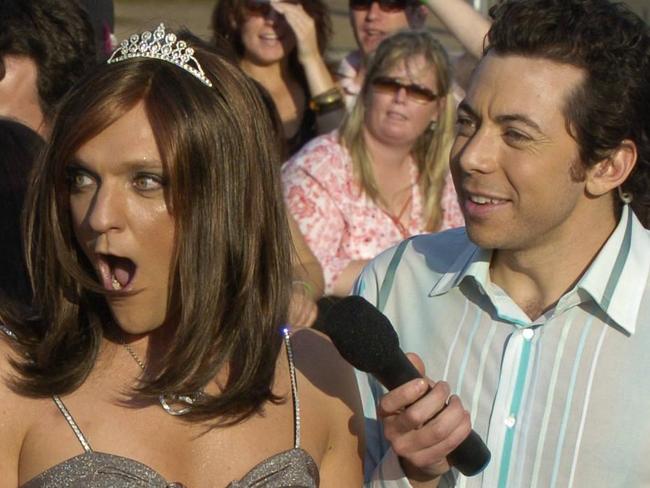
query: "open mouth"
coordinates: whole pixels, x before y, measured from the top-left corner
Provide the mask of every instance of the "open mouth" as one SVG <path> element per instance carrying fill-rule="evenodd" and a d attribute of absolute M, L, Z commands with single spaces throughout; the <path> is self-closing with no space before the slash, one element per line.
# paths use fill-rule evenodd
<path fill-rule="evenodd" d="M 106 254 L 97 254 L 99 271 L 102 279 L 102 283 L 105 289 L 117 291 L 127 289 L 133 281 L 136 272 L 137 266 L 131 259 L 114 255 Z"/>

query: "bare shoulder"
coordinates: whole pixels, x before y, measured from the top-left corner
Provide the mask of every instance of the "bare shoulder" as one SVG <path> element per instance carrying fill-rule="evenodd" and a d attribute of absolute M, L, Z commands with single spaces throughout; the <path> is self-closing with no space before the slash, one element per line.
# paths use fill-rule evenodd
<path fill-rule="evenodd" d="M 10 361 L 17 359 L 17 354 L 13 345 L 13 340 L 4 334 L 0 333 L 0 420 L 0 430 L 11 426 L 11 422 L 4 422 L 4 420 L 16 418 L 24 419 L 27 413 L 25 406 L 31 403 L 31 399 L 20 395 L 11 388 L 11 381 L 16 378 L 16 373 Z M 4 439 L 4 435 L 0 435 L 0 438 Z"/>
<path fill-rule="evenodd" d="M 324 335 L 312 329 L 301 329 L 292 335 L 291 341 L 296 368 L 305 379 L 325 396 L 345 401 L 353 410 L 359 397 L 352 367 L 344 360 L 329 339 Z"/>
<path fill-rule="evenodd" d="M 1 331 L 0 332 L 0 412 L 6 413 L 7 403 L 10 400 L 15 400 L 18 396 L 10 387 L 10 381 L 16 374 L 11 364 L 11 361 L 17 359 L 17 354 L 13 345 L 13 339 Z"/>
<path fill-rule="evenodd" d="M 365 447 L 362 409 L 356 381 L 353 369 L 341 356 L 327 337 L 311 329 L 304 329 L 295 333 L 291 340 L 295 363 L 299 375 L 301 404 L 305 401 L 300 415 L 305 419 L 305 434 L 326 424 L 327 432 L 325 436 L 327 440 L 322 453 L 320 468 L 321 488 L 344 486 L 362 486 L 363 476 L 362 462 Z"/>
<path fill-rule="evenodd" d="M 2 455 L 0 459 L 0 487 L 13 487 L 18 485 L 17 473 L 20 453 L 23 441 L 29 427 L 33 401 L 14 392 L 10 386 L 11 379 L 15 376 L 15 372 L 10 362 L 11 358 L 16 358 L 16 354 L 12 345 L 12 339 L 0 331 L 0 439 L 2 439 Z"/>

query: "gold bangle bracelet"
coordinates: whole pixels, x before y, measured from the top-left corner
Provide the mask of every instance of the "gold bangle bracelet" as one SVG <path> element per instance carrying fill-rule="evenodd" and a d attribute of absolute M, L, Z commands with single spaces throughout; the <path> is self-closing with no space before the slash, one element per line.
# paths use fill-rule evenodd
<path fill-rule="evenodd" d="M 333 96 L 338 96 L 342 95 L 340 89 L 336 86 L 335 86 L 325 91 L 310 98 L 317 103 L 326 100 L 332 97 Z"/>
<path fill-rule="evenodd" d="M 330 111 L 343 106 L 343 96 L 338 88 L 335 88 L 310 99 L 309 104 L 310 109 L 317 113 Z"/>

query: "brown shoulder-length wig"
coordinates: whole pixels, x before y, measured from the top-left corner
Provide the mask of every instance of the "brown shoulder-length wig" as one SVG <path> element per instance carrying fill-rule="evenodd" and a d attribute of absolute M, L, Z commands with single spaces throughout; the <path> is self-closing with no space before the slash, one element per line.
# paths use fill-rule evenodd
<path fill-rule="evenodd" d="M 218 44 L 224 38 L 239 59 L 244 56 L 244 46 L 241 39 L 240 25 L 246 20 L 245 0 L 219 0 L 214 9 L 212 15 L 211 27 L 213 32 L 213 43 Z M 326 51 L 333 32 L 329 10 L 326 3 L 320 0 L 301 0 L 300 3 L 306 12 L 314 21 L 318 45 L 321 55 Z M 289 66 L 291 73 L 295 73 L 305 86 L 306 80 L 303 68 L 298 59 L 297 50 L 295 47 L 289 55 Z"/>
<path fill-rule="evenodd" d="M 278 163 L 271 124 L 255 87 L 238 67 L 185 32 L 178 35 L 195 48 L 195 55 L 214 87 L 208 87 L 190 73 L 168 62 L 140 57 L 99 67 L 67 96 L 54 122 L 51 141 L 35 172 L 28 198 L 25 232 L 28 265 L 34 293 L 35 317 L 11 327 L 19 336 L 18 346 L 28 359 L 15 365 L 18 373 L 14 386 L 21 393 L 35 397 L 69 393 L 82 384 L 94 365 L 102 339 L 113 327 L 103 291 L 72 234 L 66 168 L 79 148 L 143 100 L 159 148 L 168 185 L 166 197 L 175 221 L 176 248 L 170 276 L 167 318 L 176 325 L 175 335 L 162 362 L 164 369 L 152 379 L 142 381 L 135 393 L 144 399 L 155 399 L 159 394 L 198 391 L 222 371 L 228 371 L 228 379 L 222 393 L 197 406 L 185 417 L 191 420 L 211 420 L 223 424 L 235 423 L 258 411 L 266 400 L 277 401 L 271 390 L 276 361 L 282 341 L 280 330 L 287 314 L 290 282 L 290 238 L 277 173 Z"/>

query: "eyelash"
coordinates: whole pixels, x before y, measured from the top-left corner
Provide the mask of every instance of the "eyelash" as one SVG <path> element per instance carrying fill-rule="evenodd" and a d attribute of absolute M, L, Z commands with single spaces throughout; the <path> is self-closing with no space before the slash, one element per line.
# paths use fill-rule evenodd
<path fill-rule="evenodd" d="M 468 117 L 462 116 L 458 116 L 456 123 L 456 130 L 459 134 L 467 136 L 471 135 L 474 131 L 475 124 L 473 120 Z"/>
<path fill-rule="evenodd" d="M 133 181 L 133 185 L 136 190 L 142 192 L 147 192 L 156 191 L 160 189 L 165 185 L 164 178 L 158 175 L 147 173 L 138 173 L 135 177 Z M 143 181 L 148 180 L 154 183 L 154 188 L 143 188 L 138 186 L 138 183 Z"/>
<path fill-rule="evenodd" d="M 137 192 L 146 193 L 161 190 L 165 185 L 165 181 L 163 177 L 159 175 L 148 173 L 138 173 L 133 177 L 132 185 Z M 95 183 L 96 179 L 87 172 L 80 168 L 71 167 L 66 170 L 66 178 L 71 192 L 75 193 L 82 191 Z M 81 183 L 82 178 L 87 181 Z M 144 186 L 139 184 L 145 182 Z"/>
<path fill-rule="evenodd" d="M 514 129 L 509 128 L 504 131 L 504 137 L 514 143 L 524 143 L 529 141 L 530 139 L 528 136 Z"/>
<path fill-rule="evenodd" d="M 86 172 L 79 168 L 71 167 L 66 169 L 66 179 L 69 186 L 71 192 L 77 192 L 81 191 L 86 188 L 94 182 L 94 178 Z M 90 183 L 80 184 L 79 179 L 84 178 L 90 180 Z"/>

